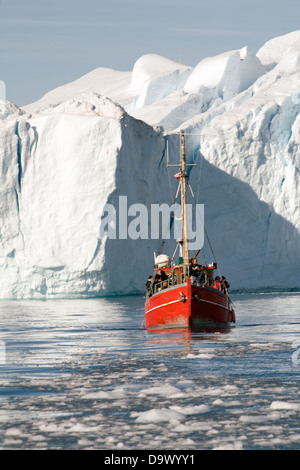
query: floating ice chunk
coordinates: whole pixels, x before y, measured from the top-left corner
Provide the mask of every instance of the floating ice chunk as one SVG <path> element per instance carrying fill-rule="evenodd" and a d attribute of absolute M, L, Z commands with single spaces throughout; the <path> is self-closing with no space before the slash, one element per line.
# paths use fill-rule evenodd
<path fill-rule="evenodd" d="M 138 423 L 154 423 L 174 421 L 179 421 L 184 419 L 185 418 L 185 414 L 181 412 L 173 410 L 174 409 L 161 408 L 163 409 L 153 409 L 143 412 L 138 413 L 138 416 L 135 421 Z"/>
<path fill-rule="evenodd" d="M 217 400 L 214 400 L 212 404 L 215 406 L 221 406 L 225 405 L 225 402 L 224 401 L 220 399 L 215 399 Z"/>
<path fill-rule="evenodd" d="M 5 431 L 5 435 L 8 436 L 22 436 L 23 434 L 23 433 L 20 429 L 13 427 L 11 428 L 10 428 Z"/>
<path fill-rule="evenodd" d="M 243 449 L 243 445 L 242 442 L 233 442 L 235 443 L 224 444 L 220 444 L 222 445 L 213 448 L 213 450 L 241 450 Z"/>
<path fill-rule="evenodd" d="M 114 389 L 116 390 L 108 391 L 103 391 L 101 390 L 93 392 L 90 392 L 82 396 L 83 399 L 94 399 L 92 400 L 105 399 L 111 400 L 123 398 L 127 395 L 123 389 Z"/>
<path fill-rule="evenodd" d="M 186 358 L 191 359 L 211 359 L 215 357 L 215 355 L 214 354 L 204 353 L 201 353 L 197 354 L 188 354 L 186 357 Z"/>
<path fill-rule="evenodd" d="M 171 406 L 170 409 L 171 409 L 184 414 L 186 415 L 190 415 L 206 413 L 210 412 L 210 408 L 208 405 L 202 404 L 201 405 L 191 406 L 182 407 L 178 406 Z"/>
<path fill-rule="evenodd" d="M 178 388 L 173 386 L 169 384 L 164 384 L 164 386 L 155 386 L 144 389 L 139 392 L 139 396 L 152 395 L 163 396 L 173 398 L 177 398 L 184 397 L 185 393 L 181 392 Z"/>
<path fill-rule="evenodd" d="M 277 401 L 273 401 L 270 406 L 271 409 L 278 410 L 300 410 L 300 404 L 298 403 L 293 402 Z"/>
<path fill-rule="evenodd" d="M 207 395 L 208 396 L 220 396 L 224 395 L 223 389 L 221 388 L 215 388 L 211 387 L 204 391 L 203 390 L 203 394 Z"/>
<path fill-rule="evenodd" d="M 240 415 L 239 421 L 246 423 L 263 423 L 268 421 L 268 416 L 264 415 L 242 415 L 241 417 Z"/>
<path fill-rule="evenodd" d="M 279 420 L 282 418 L 282 414 L 279 412 L 275 411 L 273 412 L 272 412 L 267 415 L 269 419 L 274 421 Z"/>

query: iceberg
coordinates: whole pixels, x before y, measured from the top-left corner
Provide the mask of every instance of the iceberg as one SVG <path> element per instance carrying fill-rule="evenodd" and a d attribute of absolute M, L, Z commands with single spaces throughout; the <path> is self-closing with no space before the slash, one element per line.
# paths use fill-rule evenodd
<path fill-rule="evenodd" d="M 255 54 L 247 47 L 203 59 L 194 67 L 177 63 L 159 55 L 147 54 L 137 60 L 131 72 L 122 72 L 101 67 L 74 81 L 48 93 L 38 101 L 21 108 L 5 100 L 0 101 L 0 219 L 0 295 L 1 299 L 72 297 L 131 294 L 144 292 L 146 280 L 153 268 L 153 254 L 162 252 L 163 240 L 149 236 L 151 219 L 146 236 L 103 236 L 101 230 L 104 214 L 108 207 L 114 207 L 117 215 L 109 227 L 116 234 L 121 217 L 138 229 L 141 204 L 150 212 L 152 204 L 172 204 L 176 181 L 165 165 L 166 144 L 179 155 L 179 129 L 187 132 L 187 159 L 197 164 L 190 172 L 191 185 L 196 189 L 198 202 L 203 203 L 206 228 L 221 270 L 235 290 L 299 289 L 300 235 L 300 30 L 271 40 Z M 201 251 L 209 263 L 213 260 L 206 244 Z M 175 242 L 168 239 L 163 249 L 173 252 Z M 120 201 L 126 201 L 126 206 L 120 207 Z"/>
<path fill-rule="evenodd" d="M 164 146 L 161 134 L 148 125 L 129 116 L 121 106 L 98 94 L 93 93 L 82 97 L 80 101 L 72 99 L 35 114 L 11 114 L 11 118 L 1 122 L 1 233 L 1 298 L 22 298 L 48 296 L 97 295 L 103 293 L 137 291 L 141 289 L 139 276 L 132 277 L 132 271 L 138 272 L 140 263 L 139 244 L 136 240 L 113 240 L 100 238 L 101 217 L 107 203 L 116 204 L 119 195 L 128 195 L 128 205 L 137 201 L 145 205 L 150 201 L 158 201 L 157 187 L 149 184 L 149 180 L 163 183 L 158 175 Z M 146 251 L 151 250 L 151 241 L 146 241 Z M 4 103 L 3 108 L 11 106 Z"/>

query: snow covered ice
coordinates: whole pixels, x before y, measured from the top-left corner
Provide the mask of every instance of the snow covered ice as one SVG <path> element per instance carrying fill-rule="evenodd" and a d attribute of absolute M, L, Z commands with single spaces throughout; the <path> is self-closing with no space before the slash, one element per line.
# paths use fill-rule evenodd
<path fill-rule="evenodd" d="M 148 54 L 138 59 L 130 73 L 100 67 L 71 83 L 50 92 L 40 100 L 21 109 L 16 104 L 0 101 L 0 157 L 1 161 L 0 232 L 1 298 L 72 296 L 143 292 L 147 277 L 152 271 L 153 253 L 159 250 L 160 240 L 103 239 L 99 238 L 101 217 L 106 203 L 116 204 L 120 195 L 127 195 L 129 204 L 171 203 L 167 171 L 164 165 L 165 147 L 164 133 L 169 133 L 170 149 L 178 153 L 179 138 L 173 132 L 182 129 L 193 135 L 187 141 L 187 158 L 198 164 L 191 172 L 192 186 L 201 185 L 200 200 L 205 206 L 205 223 L 218 261 L 233 289 L 299 288 L 300 196 L 299 184 L 300 104 L 300 30 L 284 36 L 270 40 L 256 54 L 246 47 L 201 60 L 195 67 L 182 65 L 160 56 Z"/>

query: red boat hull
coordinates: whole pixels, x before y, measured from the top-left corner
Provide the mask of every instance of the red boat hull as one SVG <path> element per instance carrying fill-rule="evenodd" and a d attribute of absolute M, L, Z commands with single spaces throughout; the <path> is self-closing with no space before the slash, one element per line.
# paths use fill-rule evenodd
<path fill-rule="evenodd" d="M 202 328 L 228 327 L 231 323 L 235 322 L 235 314 L 230 305 L 230 300 L 228 296 L 219 290 L 209 287 L 202 287 L 192 286 L 189 277 L 187 283 L 164 289 L 152 296 L 146 301 L 145 310 L 145 328 L 193 328 L 197 329 Z"/>

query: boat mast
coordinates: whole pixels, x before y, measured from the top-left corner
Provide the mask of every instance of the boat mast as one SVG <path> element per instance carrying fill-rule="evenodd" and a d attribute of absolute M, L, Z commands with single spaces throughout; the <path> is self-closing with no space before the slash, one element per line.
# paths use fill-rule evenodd
<path fill-rule="evenodd" d="M 188 230 L 187 207 L 187 180 L 188 178 L 186 170 L 186 161 L 185 144 L 185 140 L 184 131 L 181 131 L 181 191 L 181 200 L 182 222 L 182 248 L 183 252 L 182 254 L 185 266 L 189 264 L 188 239 Z"/>

